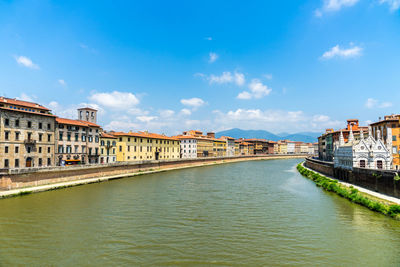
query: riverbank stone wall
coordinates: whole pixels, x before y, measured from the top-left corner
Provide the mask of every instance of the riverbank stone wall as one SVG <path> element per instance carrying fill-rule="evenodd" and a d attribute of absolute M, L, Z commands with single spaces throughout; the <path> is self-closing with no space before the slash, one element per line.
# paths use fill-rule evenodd
<path fill-rule="evenodd" d="M 391 196 L 395 197 L 400 198 L 400 180 L 396 180 L 397 171 L 387 170 L 370 169 L 362 168 L 353 168 L 353 170 L 350 170 L 338 168 L 334 168 L 333 163 L 321 161 L 316 159 L 306 158 L 305 166 L 326 175 L 331 176 L 337 179 L 345 182 L 363 187 L 367 189 L 371 190 Z"/>

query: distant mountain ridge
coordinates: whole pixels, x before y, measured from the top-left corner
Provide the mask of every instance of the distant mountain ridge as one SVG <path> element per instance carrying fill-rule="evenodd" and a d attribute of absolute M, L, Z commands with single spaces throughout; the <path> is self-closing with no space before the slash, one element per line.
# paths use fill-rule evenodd
<path fill-rule="evenodd" d="M 262 130 L 244 130 L 237 128 L 232 129 L 223 131 L 215 133 L 217 138 L 224 136 L 229 136 L 235 138 L 252 138 L 265 139 L 274 141 L 283 140 L 287 139 L 293 141 L 309 142 L 313 143 L 318 141 L 317 137 L 322 134 L 318 132 L 302 132 L 293 134 L 283 133 L 278 134 L 274 134 L 268 131 Z"/>

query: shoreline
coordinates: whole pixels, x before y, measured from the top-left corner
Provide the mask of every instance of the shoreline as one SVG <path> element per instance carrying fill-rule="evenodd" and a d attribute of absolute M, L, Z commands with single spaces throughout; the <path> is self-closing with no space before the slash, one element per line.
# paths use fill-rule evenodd
<path fill-rule="evenodd" d="M 390 217 L 396 220 L 400 220 L 400 199 L 396 198 L 364 188 L 359 186 L 344 182 L 332 177 L 323 174 L 319 172 L 304 166 L 304 162 L 297 164 L 296 169 L 302 176 L 313 181 L 316 185 L 326 191 L 334 193 L 354 203 L 365 207 L 371 210 Z"/>
<path fill-rule="evenodd" d="M 77 186 L 108 181 L 113 180 L 126 178 L 138 176 L 143 175 L 183 169 L 207 166 L 211 166 L 223 164 L 241 162 L 245 161 L 264 160 L 289 159 L 302 158 L 307 156 L 300 156 L 278 155 L 276 156 L 272 156 L 248 158 L 222 159 L 216 159 L 210 162 L 200 162 L 197 164 L 193 164 L 193 163 L 181 166 L 160 167 L 156 169 L 151 168 L 147 170 L 140 170 L 133 172 L 107 176 L 72 180 L 73 181 L 60 182 L 36 186 L 27 187 L 0 191 L 0 199 L 15 197 L 19 196 L 48 191 L 55 190 Z"/>

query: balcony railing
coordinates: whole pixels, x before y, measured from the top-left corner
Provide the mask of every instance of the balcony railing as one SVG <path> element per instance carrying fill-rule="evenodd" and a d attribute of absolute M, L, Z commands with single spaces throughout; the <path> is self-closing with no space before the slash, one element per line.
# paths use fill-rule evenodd
<path fill-rule="evenodd" d="M 35 145 L 36 144 L 36 140 L 35 140 L 31 138 L 28 138 L 24 140 L 24 144 L 31 145 Z"/>

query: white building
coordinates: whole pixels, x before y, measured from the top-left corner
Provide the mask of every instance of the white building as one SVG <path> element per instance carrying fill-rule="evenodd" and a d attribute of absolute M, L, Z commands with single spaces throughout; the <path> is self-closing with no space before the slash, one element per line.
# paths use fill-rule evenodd
<path fill-rule="evenodd" d="M 349 139 L 347 143 L 344 142 L 343 132 L 340 135 L 339 144 L 335 145 L 334 154 L 334 166 L 346 169 L 353 169 L 353 167 L 359 168 L 382 169 L 391 169 L 392 161 L 392 155 L 390 150 L 392 141 L 391 129 L 388 133 L 387 142 L 387 147 L 381 138 L 379 130 L 377 139 L 372 138 L 372 130 L 370 126 L 368 138 L 364 139 L 363 131 L 360 131 L 360 140 L 355 140 L 352 130 L 350 130 Z"/>
<path fill-rule="evenodd" d="M 235 139 L 231 137 L 225 136 L 223 136 L 219 139 L 222 139 L 226 141 L 226 155 L 227 157 L 231 157 L 235 156 Z"/>
<path fill-rule="evenodd" d="M 197 158 L 197 140 L 192 136 L 179 136 L 180 141 L 181 155 L 182 158 Z"/>
<path fill-rule="evenodd" d="M 294 154 L 295 152 L 295 142 L 289 141 L 287 143 L 287 154 Z"/>

